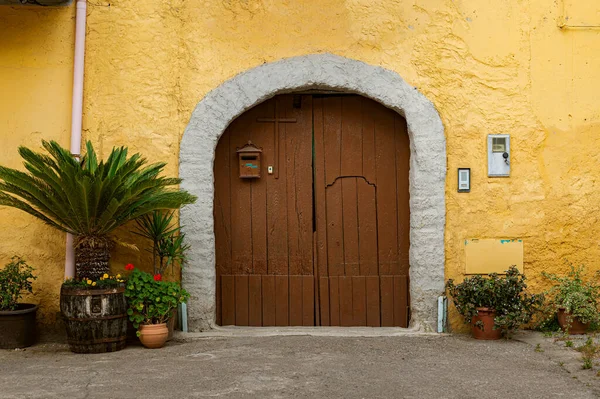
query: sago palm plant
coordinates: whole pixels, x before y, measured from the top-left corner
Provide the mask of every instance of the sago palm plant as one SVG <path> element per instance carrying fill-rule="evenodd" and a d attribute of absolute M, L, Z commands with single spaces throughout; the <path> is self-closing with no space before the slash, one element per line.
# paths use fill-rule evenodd
<path fill-rule="evenodd" d="M 127 147 L 114 148 L 106 161 L 99 161 L 91 143 L 86 142 L 87 154 L 78 162 L 69 152 L 54 141 L 41 141 L 48 154 L 37 153 L 25 147 L 18 148 L 27 172 L 0 166 L 0 204 L 24 210 L 54 228 L 75 235 L 76 277 L 96 279 L 109 271 L 110 250 L 115 240 L 109 234 L 116 228 L 134 219 L 158 209 L 176 209 L 197 199 L 192 195 L 174 188 L 182 179 L 161 177 L 165 163 L 146 165 L 147 161 L 138 154 L 128 157 Z"/>

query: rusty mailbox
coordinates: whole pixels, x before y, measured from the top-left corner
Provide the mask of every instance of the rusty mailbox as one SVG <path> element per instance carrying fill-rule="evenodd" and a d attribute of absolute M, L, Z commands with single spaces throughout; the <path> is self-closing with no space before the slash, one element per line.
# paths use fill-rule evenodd
<path fill-rule="evenodd" d="M 261 159 L 262 149 L 258 148 L 250 141 L 246 145 L 242 147 L 237 150 L 239 162 L 239 178 L 261 178 Z"/>

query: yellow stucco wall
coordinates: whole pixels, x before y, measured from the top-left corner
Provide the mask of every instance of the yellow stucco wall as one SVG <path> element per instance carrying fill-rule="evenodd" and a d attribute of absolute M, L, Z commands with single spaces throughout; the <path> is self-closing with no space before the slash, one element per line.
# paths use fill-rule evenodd
<path fill-rule="evenodd" d="M 524 242 L 524 268 L 535 290 L 545 287 L 539 272 L 564 270 L 565 259 L 598 270 L 600 228 L 596 208 L 600 201 L 598 160 L 600 112 L 596 93 L 600 92 L 600 28 L 559 29 L 563 3 L 543 0 L 414 0 L 402 2 L 391 0 L 312 0 L 296 1 L 244 0 L 118 0 L 89 4 L 84 113 L 84 133 L 106 157 L 112 146 L 125 144 L 153 159 L 168 161 L 167 173 L 178 173 L 178 145 L 193 108 L 207 92 L 238 73 L 261 64 L 286 57 L 313 53 L 330 52 L 396 71 L 434 103 L 445 125 L 448 158 L 446 252 L 446 277 L 460 279 L 465 267 L 464 238 L 522 238 Z M 36 145 L 41 137 L 57 139 L 68 146 L 71 56 L 74 6 L 63 8 L 0 7 L 0 89 L 10 94 L 0 96 L 0 163 L 17 166 L 16 145 Z M 49 311 L 55 311 L 62 268 L 63 238 L 15 210 L 0 209 L 0 262 L 16 251 L 25 255 L 39 267 L 38 295 Z M 487 179 L 486 134 L 511 133 L 511 178 Z M 472 168 L 472 189 L 470 194 L 456 193 L 456 168 Z M 115 268 L 143 256 L 120 248 L 115 255 Z M 573 21 L 582 7 L 569 9 L 570 0 L 566 8 Z M 594 0 L 578 1 L 595 5 Z M 454 327 L 461 325 L 452 317 Z"/>

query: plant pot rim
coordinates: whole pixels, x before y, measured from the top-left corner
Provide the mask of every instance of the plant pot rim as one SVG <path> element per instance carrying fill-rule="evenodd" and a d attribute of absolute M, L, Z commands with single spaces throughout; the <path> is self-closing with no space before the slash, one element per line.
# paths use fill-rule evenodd
<path fill-rule="evenodd" d="M 152 328 L 153 327 L 167 326 L 167 323 L 152 323 L 150 324 L 140 324 L 140 327 Z"/>
<path fill-rule="evenodd" d="M 104 287 L 106 288 L 98 287 L 69 287 L 62 285 L 61 288 L 61 294 L 80 295 L 85 296 L 89 295 L 106 294 L 110 294 L 125 293 L 125 287 L 124 285 L 117 287 Z"/>
<path fill-rule="evenodd" d="M 38 308 L 38 304 L 22 303 L 18 303 L 18 307 L 17 310 L 12 310 L 0 311 L 0 316 L 7 316 L 20 315 L 27 314 L 35 312 Z"/>
<path fill-rule="evenodd" d="M 494 312 L 497 311 L 493 308 L 489 307 L 476 307 L 477 312 L 478 311 L 490 312 Z"/>

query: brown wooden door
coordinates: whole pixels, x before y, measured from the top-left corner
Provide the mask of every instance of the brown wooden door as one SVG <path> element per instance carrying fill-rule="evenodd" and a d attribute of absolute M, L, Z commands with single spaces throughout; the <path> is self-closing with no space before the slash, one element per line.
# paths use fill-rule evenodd
<path fill-rule="evenodd" d="M 408 326 L 409 299 L 408 294 L 409 204 L 408 177 L 410 151 L 405 119 L 396 113 L 371 100 L 358 96 L 314 98 L 315 182 L 319 308 L 321 325 L 342 326 Z"/>
<path fill-rule="evenodd" d="M 265 102 L 242 115 L 229 126 L 218 143 L 215 160 L 215 201 L 214 206 L 217 279 L 217 325 L 264 326 L 315 325 L 315 286 L 313 266 L 312 125 L 312 96 L 283 95 Z M 262 148 L 261 179 L 240 179 L 237 151 L 249 141 Z M 268 166 L 274 167 L 274 174 L 268 174 Z M 269 122 L 275 119 L 289 122 Z"/>
<path fill-rule="evenodd" d="M 404 118 L 372 101 L 358 96 L 315 97 L 308 95 L 283 95 L 267 101 L 242 115 L 231 124 L 218 143 L 215 161 L 215 225 L 217 280 L 217 325 L 280 326 L 343 325 L 406 326 L 408 322 L 408 140 Z M 237 150 L 249 142 L 262 148 L 261 179 L 240 179 Z M 268 173 L 268 166 L 273 166 L 273 174 Z"/>

